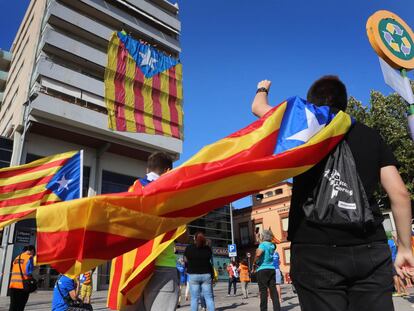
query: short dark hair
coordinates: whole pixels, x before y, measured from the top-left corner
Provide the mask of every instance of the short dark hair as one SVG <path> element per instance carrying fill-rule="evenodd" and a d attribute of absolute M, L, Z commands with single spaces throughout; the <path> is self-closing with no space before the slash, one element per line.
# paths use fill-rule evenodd
<path fill-rule="evenodd" d="M 340 110 L 345 111 L 347 107 L 347 93 L 346 88 L 342 81 L 336 76 L 331 75 L 327 75 L 322 77 L 313 83 L 309 89 L 307 95 L 307 101 L 314 104 L 318 106 L 327 106 L 334 107 Z"/>
<path fill-rule="evenodd" d="M 172 158 L 167 153 L 163 152 L 154 152 L 148 157 L 148 161 L 147 166 L 148 170 L 153 171 L 156 173 L 161 174 L 165 173 L 167 170 L 172 169 Z"/>
<path fill-rule="evenodd" d="M 28 246 L 24 246 L 23 251 L 24 252 L 28 251 L 32 251 L 34 254 L 35 250 L 35 247 L 32 245 L 26 245 Z"/>

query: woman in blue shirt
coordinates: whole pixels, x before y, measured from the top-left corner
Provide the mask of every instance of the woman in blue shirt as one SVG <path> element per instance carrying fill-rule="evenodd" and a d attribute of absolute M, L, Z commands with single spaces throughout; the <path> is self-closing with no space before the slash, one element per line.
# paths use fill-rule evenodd
<path fill-rule="evenodd" d="M 274 243 L 272 243 L 273 237 L 273 233 L 269 230 L 264 230 L 262 234 L 263 240 L 256 251 L 255 257 L 253 263 L 253 271 L 257 271 L 257 279 L 259 288 L 260 296 L 260 311 L 268 311 L 267 304 L 267 295 L 268 289 L 273 303 L 273 311 L 280 311 L 280 305 L 278 295 L 276 290 L 275 273 L 275 268 L 273 264 L 273 255 L 275 251 L 276 247 Z"/>

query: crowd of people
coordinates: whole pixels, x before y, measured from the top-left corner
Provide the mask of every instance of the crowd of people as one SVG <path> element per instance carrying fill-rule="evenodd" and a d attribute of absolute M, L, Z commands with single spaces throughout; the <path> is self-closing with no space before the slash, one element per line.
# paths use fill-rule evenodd
<path fill-rule="evenodd" d="M 260 296 L 260 306 L 261 310 L 267 310 L 267 305 L 268 297 L 270 296 L 274 310 L 280 310 L 280 305 L 282 301 L 281 294 L 282 274 L 280 270 L 280 260 L 278 252 L 276 250 L 276 243 L 273 234 L 269 229 L 260 234 L 260 243 L 256 252 L 253 263 L 253 267 L 249 267 L 248 257 L 245 257 L 240 260 L 233 258 L 226 267 L 228 278 L 228 287 L 227 296 L 237 296 L 237 290 L 239 282 L 242 292 L 241 299 L 249 299 L 249 282 L 251 284 L 252 274 L 256 275 Z M 182 294 L 187 301 L 191 295 L 191 310 L 196 311 L 200 305 L 202 310 L 214 310 L 214 298 L 213 289 L 214 285 L 217 280 L 217 272 L 213 265 L 211 248 L 207 244 L 203 233 L 199 232 L 194 235 L 195 244 L 187 247 L 185 251 L 184 256 L 177 261 L 177 270 L 179 274 L 180 284 L 180 293 L 178 299 L 178 308 L 182 303 Z"/>
<path fill-rule="evenodd" d="M 32 245 L 24 246 L 22 253 L 15 258 L 12 264 L 11 281 L 10 279 L 9 290 L 10 300 L 9 311 L 24 311 L 30 294 L 37 289 L 33 279 L 35 247 Z M 52 301 L 52 311 L 66 311 L 69 306 L 81 306 L 86 310 L 93 310 L 90 304 L 92 292 L 92 276 L 93 270 L 72 279 L 64 275 L 59 275 L 54 287 Z"/>

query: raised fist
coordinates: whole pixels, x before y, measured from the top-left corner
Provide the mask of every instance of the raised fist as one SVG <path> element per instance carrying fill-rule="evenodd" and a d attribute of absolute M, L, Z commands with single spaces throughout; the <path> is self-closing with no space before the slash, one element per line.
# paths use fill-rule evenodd
<path fill-rule="evenodd" d="M 269 80 L 263 80 L 259 82 L 257 86 L 258 89 L 263 87 L 267 89 L 268 90 L 269 90 L 271 85 L 271 81 Z"/>

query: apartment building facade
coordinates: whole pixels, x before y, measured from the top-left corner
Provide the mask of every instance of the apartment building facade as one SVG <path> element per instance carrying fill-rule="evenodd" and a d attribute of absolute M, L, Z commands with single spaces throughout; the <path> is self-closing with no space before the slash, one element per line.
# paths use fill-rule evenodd
<path fill-rule="evenodd" d="M 12 55 L 10 52 L 0 49 L 0 106 L 3 100 L 4 94 L 9 71 L 12 57 Z"/>
<path fill-rule="evenodd" d="M 165 0 L 31 0 L 11 48 L 11 57 L 0 109 L 0 135 L 13 139 L 13 151 L 12 164 L 28 162 L 47 155 L 80 149 L 84 149 L 84 196 L 104 193 L 124 191 L 137 177 L 145 175 L 146 159 L 150 153 L 158 150 L 167 152 L 177 159 L 182 150 L 182 140 L 163 136 L 112 131 L 107 128 L 107 113 L 104 102 L 104 70 L 106 65 L 108 40 L 113 31 L 124 30 L 135 38 L 144 40 L 170 55 L 178 57 L 181 50 L 179 40 L 181 28 L 177 6 Z M 35 223 L 27 219 L 5 229 L 0 256 L 5 268 L 1 286 L 1 294 L 6 295 L 11 261 L 21 250 L 25 242 L 35 242 Z M 39 276 L 42 288 L 52 288 L 57 274 L 48 267 L 40 267 Z M 99 269 L 95 281 L 99 289 L 107 287 L 109 279 L 109 267 L 105 266 Z"/>

